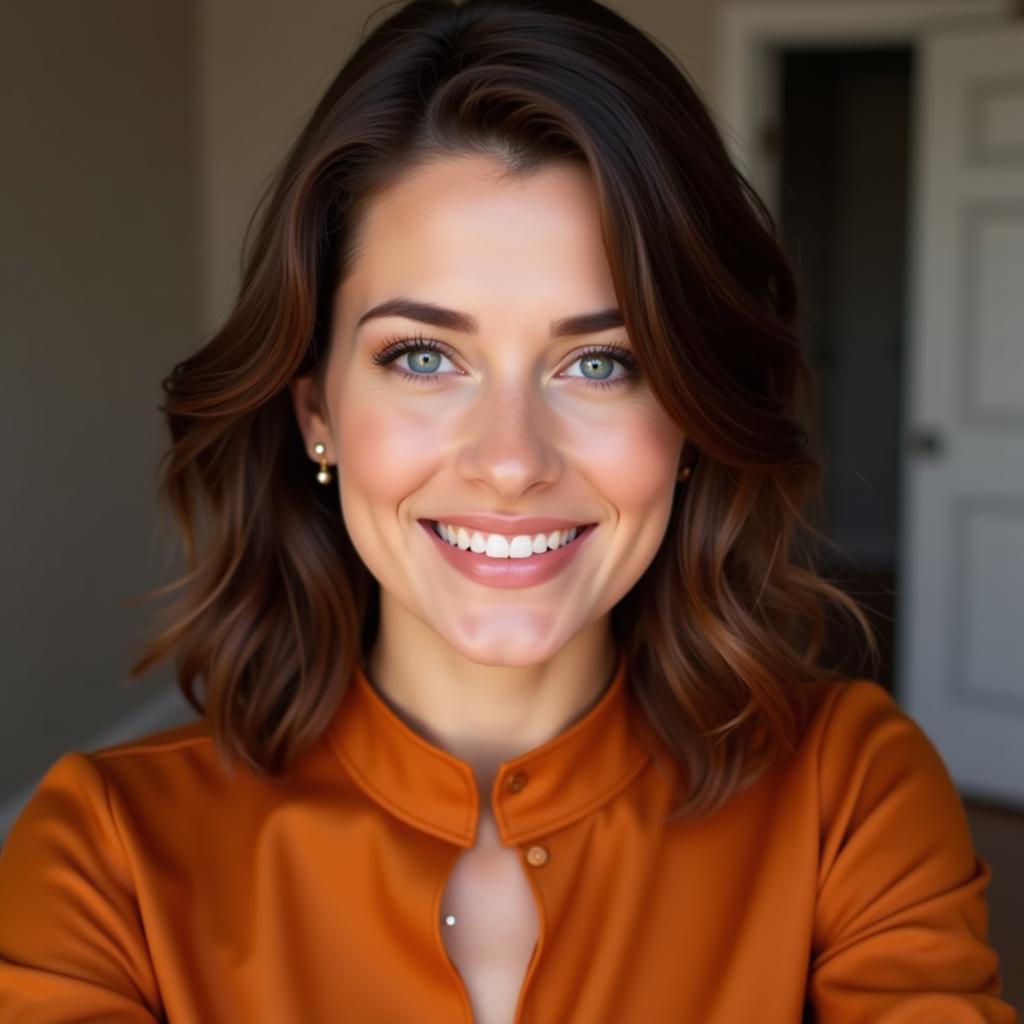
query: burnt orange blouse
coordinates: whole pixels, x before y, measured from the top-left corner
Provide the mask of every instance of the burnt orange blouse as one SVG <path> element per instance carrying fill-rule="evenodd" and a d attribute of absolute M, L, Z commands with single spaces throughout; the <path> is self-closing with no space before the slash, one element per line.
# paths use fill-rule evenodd
<path fill-rule="evenodd" d="M 986 938 L 988 864 L 977 856 L 959 796 L 932 742 L 877 682 L 831 683 L 795 751 L 713 814 L 697 821 L 667 821 L 674 768 L 653 749 L 650 731 L 638 727 L 622 654 L 614 678 L 595 704 L 561 735 L 501 765 L 489 798 L 503 844 L 519 849 L 536 901 L 541 930 L 514 1009 L 519 1024 L 777 1024 L 869 1022 L 1012 1023 L 1018 1014 L 1001 999 L 997 957 Z M 453 864 L 474 841 L 479 800 L 470 764 L 427 742 L 403 722 L 359 667 L 322 740 L 299 759 L 286 782 L 262 780 L 241 768 L 226 771 L 202 720 L 93 752 L 67 752 L 52 765 L 16 821 L 0 856 L 0 1023 L 167 1022 L 174 1024 L 467 1024 L 473 1019 L 466 989 L 442 942 L 442 895 Z"/>

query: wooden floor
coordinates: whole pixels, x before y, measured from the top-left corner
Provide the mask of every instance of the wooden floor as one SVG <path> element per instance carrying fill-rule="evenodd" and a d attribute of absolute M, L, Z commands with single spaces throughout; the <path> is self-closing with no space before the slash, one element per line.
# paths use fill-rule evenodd
<path fill-rule="evenodd" d="M 1024 1010 L 1024 813 L 973 800 L 964 800 L 977 851 L 988 862 L 993 874 L 988 892 L 989 924 L 989 941 L 1000 957 L 1000 972 L 1004 990 L 1004 999 L 1019 1010 Z"/>

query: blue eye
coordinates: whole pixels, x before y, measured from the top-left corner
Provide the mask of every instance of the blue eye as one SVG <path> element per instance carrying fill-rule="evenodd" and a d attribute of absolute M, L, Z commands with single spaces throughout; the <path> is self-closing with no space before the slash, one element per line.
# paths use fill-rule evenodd
<path fill-rule="evenodd" d="M 610 386 L 631 379 L 639 371 L 632 357 L 618 349 L 592 348 L 575 357 L 571 365 L 589 366 L 592 371 L 595 363 L 600 367 L 602 363 L 608 367 L 608 371 L 602 375 L 594 377 L 588 377 L 585 369 L 581 379 L 585 379 L 588 384 L 595 386 Z M 614 362 L 618 362 L 626 369 L 621 377 L 611 377 L 608 375 L 614 371 Z"/>
<path fill-rule="evenodd" d="M 398 373 L 402 378 L 419 383 L 442 379 L 444 375 L 433 372 L 437 369 L 441 358 L 452 358 L 450 350 L 443 344 L 418 333 L 414 336 L 402 336 L 390 339 L 383 349 L 370 357 L 374 364 L 383 367 L 392 365 L 402 355 L 415 354 L 409 367 L 416 367 L 416 372 L 395 366 L 390 372 Z M 577 378 L 585 381 L 588 387 L 606 388 L 631 383 L 640 373 L 638 361 L 628 351 L 616 347 L 592 346 L 575 355 L 571 365 L 589 364 L 592 370 L 595 364 L 618 362 L 624 369 L 624 373 L 617 377 L 610 377 L 606 371 L 604 376 L 588 377 L 585 372 Z"/>

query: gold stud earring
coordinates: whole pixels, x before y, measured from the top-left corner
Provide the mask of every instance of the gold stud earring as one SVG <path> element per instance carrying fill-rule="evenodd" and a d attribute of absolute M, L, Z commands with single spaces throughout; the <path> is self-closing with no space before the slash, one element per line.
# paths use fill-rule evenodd
<path fill-rule="evenodd" d="M 316 478 L 318 482 L 324 485 L 328 484 L 332 481 L 332 476 L 328 468 L 328 462 L 325 454 L 326 450 L 324 443 L 318 442 L 314 447 L 314 451 L 320 458 L 320 466 Z"/>
<path fill-rule="evenodd" d="M 682 481 L 688 479 L 691 473 L 691 466 L 685 466 L 677 477 L 677 481 Z"/>

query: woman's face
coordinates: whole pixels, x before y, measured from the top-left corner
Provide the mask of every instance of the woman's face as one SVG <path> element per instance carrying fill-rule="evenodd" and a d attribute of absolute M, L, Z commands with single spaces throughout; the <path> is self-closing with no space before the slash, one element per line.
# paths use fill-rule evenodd
<path fill-rule="evenodd" d="M 526 180 L 497 182 L 503 165 L 488 157 L 448 158 L 419 168 L 368 207 L 358 259 L 335 295 L 330 353 L 326 370 L 326 417 L 319 415 L 308 378 L 292 384 L 308 454 L 321 441 L 335 470 L 344 522 L 354 546 L 381 588 L 382 627 L 390 616 L 413 616 L 471 662 L 494 665 L 534 664 L 549 659 L 585 628 L 595 625 L 627 593 L 649 565 L 664 538 L 684 436 L 657 401 L 644 378 L 628 371 L 629 338 L 624 327 L 592 322 L 583 334 L 558 334 L 559 321 L 617 308 L 600 232 L 596 194 L 588 171 L 567 165 L 547 169 Z M 595 524 L 564 550 L 493 562 L 486 554 L 449 547 L 423 524 L 438 520 L 450 523 L 481 515 L 552 517 L 569 524 Z M 439 325 L 396 314 L 361 319 L 373 308 L 397 298 L 459 312 Z M 410 347 L 386 364 L 380 360 L 395 340 L 419 334 L 431 347 Z M 553 530 L 495 529 L 509 537 Z M 628 353 L 622 363 L 605 346 Z M 540 573 L 526 580 L 513 573 Z"/>

